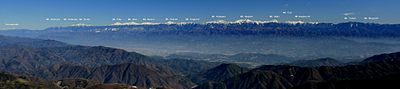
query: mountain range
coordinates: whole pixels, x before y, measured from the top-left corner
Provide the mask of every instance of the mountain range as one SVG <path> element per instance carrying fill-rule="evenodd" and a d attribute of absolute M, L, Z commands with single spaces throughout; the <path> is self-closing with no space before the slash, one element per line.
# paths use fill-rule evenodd
<path fill-rule="evenodd" d="M 267 65 L 263 66 L 253 69 L 248 72 L 240 74 L 225 80 L 221 81 L 203 84 L 203 85 L 196 88 L 200 89 L 292 89 L 290 88 L 299 89 L 355 89 L 366 88 L 368 89 L 381 88 L 385 87 L 391 89 L 387 86 L 397 86 L 391 81 L 398 81 L 398 76 L 400 68 L 399 65 L 400 62 L 398 56 L 400 56 L 400 53 L 392 53 L 386 54 L 378 55 L 368 58 L 358 64 L 353 65 L 349 65 L 337 67 L 333 66 L 309 67 L 302 67 L 286 65 Z M 372 85 L 362 85 L 362 83 L 370 84 Z M 371 62 L 371 59 L 376 60 Z M 374 85 L 375 82 L 378 85 Z"/>
<path fill-rule="evenodd" d="M 94 46 L 103 46 L 116 48 L 148 55 L 154 55 L 165 56 L 187 52 L 207 54 L 221 54 L 225 55 L 246 54 L 257 53 L 255 54 L 275 55 L 297 59 L 301 59 L 306 60 L 330 57 L 341 61 L 348 62 L 347 60 L 358 61 L 370 56 L 381 53 L 397 52 L 400 47 L 399 37 L 398 24 L 380 24 L 352 22 L 344 23 L 331 23 L 309 24 L 296 24 L 274 23 L 256 24 L 252 23 L 234 24 L 191 24 L 177 25 L 173 24 L 169 25 L 165 24 L 155 25 L 133 25 L 111 26 L 80 26 L 52 27 L 41 30 L 1 30 L 0 34 L 3 35 L 25 37 L 34 38 L 55 40 L 77 45 Z M 264 62 L 256 65 L 264 65 L 269 63 Z"/>
<path fill-rule="evenodd" d="M 185 24 L 181 25 L 177 24 L 167 24 L 145 25 L 129 25 L 107 26 L 78 26 L 56 27 L 52 27 L 45 29 L 37 31 L 29 30 L 14 30 L 2 31 L 9 34 L 19 34 L 21 35 L 29 33 L 40 33 L 38 35 L 45 35 L 48 33 L 73 32 L 79 33 L 83 33 L 87 32 L 92 33 L 99 33 L 118 32 L 134 34 L 141 34 L 145 33 L 152 34 L 162 34 L 185 35 L 264 35 L 287 36 L 301 36 L 310 37 L 333 36 L 339 36 L 362 37 L 396 37 L 400 36 L 397 32 L 400 25 L 398 24 L 379 24 L 373 23 L 351 22 L 347 22 L 343 23 L 330 23 L 308 24 L 299 24 L 277 23 L 264 23 L 260 24 L 254 23 L 228 24 Z"/>
<path fill-rule="evenodd" d="M 172 70 L 172 65 L 163 65 L 168 63 L 169 60 L 156 59 L 152 59 L 146 56 L 137 53 L 124 51 L 124 50 L 98 46 L 94 47 L 64 44 L 59 46 L 51 45 L 55 42 L 54 44 L 58 45 L 63 42 L 54 41 L 49 42 L 46 40 L 40 40 L 36 39 L 29 42 L 24 40 L 31 40 L 28 38 L 6 37 L 2 36 L 2 39 L 10 39 L 8 38 L 16 39 L 11 41 L 7 40 L 0 40 L 1 70 L 7 72 L 30 76 L 34 76 L 46 79 L 52 79 L 56 80 L 61 79 L 70 79 L 81 78 L 93 80 L 102 83 L 121 83 L 133 85 L 144 88 L 147 87 L 163 87 L 186 88 L 192 87 L 194 85 L 189 81 L 191 80 L 184 77 L 184 71 L 191 72 L 191 70 L 184 70 L 180 71 Z M 30 44 L 35 44 L 30 42 L 36 42 L 40 43 L 43 41 L 48 42 L 49 46 L 39 45 L 41 46 L 33 45 L 27 45 Z M 189 63 L 193 61 L 185 61 Z M 162 61 L 164 63 L 158 63 Z"/>
<path fill-rule="evenodd" d="M 398 81 L 398 76 L 400 69 L 400 52 L 381 54 L 366 58 L 360 62 L 349 64 L 345 64 L 330 58 L 326 58 L 314 60 L 304 60 L 286 64 L 264 65 L 253 68 L 247 68 L 238 64 L 226 63 L 222 61 L 213 62 L 202 60 L 190 60 L 182 58 L 163 58 L 151 57 L 134 52 L 130 52 L 120 49 L 101 46 L 89 46 L 73 45 L 53 40 L 46 40 L 16 37 L 0 36 L 0 70 L 5 73 L 0 73 L 0 84 L 5 88 L 20 88 L 24 89 L 35 88 L 47 88 L 51 89 L 66 88 L 106 89 L 119 88 L 125 89 L 134 88 L 162 88 L 185 89 L 195 88 L 198 89 L 296 89 L 344 89 L 375 88 L 379 86 L 384 86 L 378 88 L 388 88 L 385 86 L 396 86 L 389 81 Z M 230 58 L 242 59 L 243 56 L 234 56 Z M 354 83 L 354 81 L 359 81 L 359 83 Z M 359 85 L 365 83 L 369 85 Z M 261 58 L 256 60 L 263 60 Z"/>

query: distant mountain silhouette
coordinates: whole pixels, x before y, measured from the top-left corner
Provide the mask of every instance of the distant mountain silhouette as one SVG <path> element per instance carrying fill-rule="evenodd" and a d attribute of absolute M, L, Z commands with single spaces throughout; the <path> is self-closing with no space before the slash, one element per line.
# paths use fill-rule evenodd
<path fill-rule="evenodd" d="M 57 40 L 74 44 L 89 45 L 99 45 L 122 48 L 133 51 L 132 47 L 139 47 L 141 52 L 149 54 L 166 54 L 183 51 L 207 53 L 226 53 L 230 54 L 259 52 L 267 54 L 272 53 L 289 57 L 305 56 L 314 58 L 329 57 L 336 58 L 340 60 L 344 58 L 355 59 L 362 59 L 361 57 L 369 56 L 376 53 L 393 52 L 392 48 L 399 49 L 398 42 L 394 43 L 390 42 L 396 40 L 386 40 L 384 39 L 398 38 L 400 35 L 400 24 L 381 24 L 369 23 L 348 22 L 344 23 L 331 23 L 309 24 L 294 24 L 276 23 L 256 24 L 252 23 L 236 24 L 196 24 L 174 25 L 137 25 L 115 26 L 84 26 L 62 27 L 53 27 L 43 30 L 13 30 L 1 31 L 0 34 L 15 36 L 19 36 L 36 38 Z M 362 42 L 372 40 L 378 40 L 383 39 L 378 42 L 374 41 L 370 42 Z M 374 39 L 361 40 L 364 38 L 378 38 Z M 326 47 L 330 47 L 325 50 L 318 50 Z M 316 52 L 308 54 L 306 52 Z M 111 29 L 117 29 L 112 32 Z M 163 43 L 163 45 L 158 44 Z"/>
<path fill-rule="evenodd" d="M 400 52 L 398 52 L 396 53 L 382 54 L 373 56 L 368 58 L 361 62 L 364 63 L 379 62 L 387 62 L 400 61 Z"/>
<path fill-rule="evenodd" d="M 398 28 L 400 27 L 400 24 L 380 24 L 372 23 L 350 22 L 346 22 L 344 23 L 336 23 L 338 24 L 331 23 L 309 24 L 299 24 L 277 23 L 269 23 L 259 24 L 253 23 L 231 24 L 200 24 L 168 25 L 164 24 L 156 25 L 133 25 L 111 26 L 81 26 L 59 27 L 52 27 L 42 30 L 35 31 L 23 30 L 9 30 L 4 32 L 8 34 L 19 35 L 24 35 L 28 36 L 33 35 L 37 35 L 50 34 L 62 32 L 91 33 L 99 32 L 104 33 L 116 33 L 120 32 L 127 33 L 132 33 L 136 34 L 140 33 L 153 34 L 160 34 L 183 35 L 264 35 L 287 36 L 297 36 L 310 37 L 333 36 L 363 37 L 396 37 L 400 36 Z M 115 29 L 117 30 L 112 31 L 111 28 Z M 26 35 L 30 33 L 36 33 L 34 34 Z"/>
<path fill-rule="evenodd" d="M 49 40 L 33 39 L 29 38 L 17 37 L 4 36 L 0 35 L 0 47 L 3 46 L 11 46 L 9 45 L 17 46 L 15 45 L 22 46 L 26 46 L 34 48 L 49 47 L 60 47 L 66 46 L 70 45 L 62 42 L 61 42 L 53 40 Z"/>

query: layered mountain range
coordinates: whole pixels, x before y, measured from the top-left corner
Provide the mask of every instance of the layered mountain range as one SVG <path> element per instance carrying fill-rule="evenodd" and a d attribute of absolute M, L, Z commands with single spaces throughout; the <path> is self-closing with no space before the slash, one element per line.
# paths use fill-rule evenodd
<path fill-rule="evenodd" d="M 330 57 L 341 61 L 354 60 L 360 60 L 373 55 L 381 53 L 397 52 L 400 47 L 399 37 L 400 33 L 398 24 L 380 24 L 352 22 L 344 23 L 297 24 L 275 23 L 271 23 L 257 24 L 253 23 L 231 24 L 186 24 L 180 25 L 174 24 L 144 25 L 97 26 L 80 26 L 52 27 L 40 30 L 1 30 L 0 34 L 4 35 L 54 40 L 80 45 L 93 46 L 104 46 L 122 49 L 148 55 L 157 55 L 164 56 L 183 53 L 187 52 L 191 53 L 212 54 L 232 56 L 237 54 L 243 58 L 248 58 L 255 57 L 251 60 L 244 60 L 249 64 L 258 66 L 260 65 L 273 64 L 283 62 L 288 62 L 282 58 L 293 59 L 301 59 L 305 60 Z M 244 61 L 238 58 L 233 57 L 225 59 L 234 63 L 244 63 Z M 258 60 L 266 56 L 271 56 L 266 60 Z M 274 58 L 283 60 L 276 61 L 272 61 Z"/>
<path fill-rule="evenodd" d="M 225 80 L 221 81 L 213 82 L 208 82 L 196 88 L 200 89 L 292 89 L 290 88 L 299 89 L 358 89 L 362 88 L 371 89 L 377 88 L 379 86 L 390 88 L 387 86 L 396 86 L 392 81 L 399 81 L 398 78 L 400 67 L 399 68 L 400 58 L 399 60 L 400 53 L 393 53 L 387 54 L 377 55 L 366 59 L 358 64 L 343 66 L 332 66 L 310 67 L 302 67 L 286 65 L 267 65 L 263 66 L 253 69 L 248 72 L 237 75 Z M 362 83 L 370 84 L 372 85 L 361 85 Z M 374 85 L 375 82 L 378 85 Z"/>
<path fill-rule="evenodd" d="M 133 34 L 141 34 L 145 33 L 156 34 L 184 35 L 263 35 L 286 36 L 304 36 L 309 37 L 332 36 L 339 36 L 362 37 L 396 37 L 400 36 L 398 33 L 399 24 L 379 24 L 373 23 L 351 22 L 344 23 L 330 23 L 308 24 L 307 23 L 303 24 L 274 23 L 249 23 L 227 24 L 219 24 L 215 23 L 205 24 L 172 24 L 165 24 L 143 25 L 137 25 L 99 26 L 78 26 L 56 27 L 52 27 L 38 31 L 32 31 L 26 30 L 2 31 L 11 34 L 17 33 L 21 35 L 26 34 L 30 34 L 26 32 L 39 33 L 35 35 L 42 35 L 44 36 L 48 33 L 73 32 L 82 33 L 87 32 L 94 33 L 98 33 L 119 32 Z"/>
<path fill-rule="evenodd" d="M 398 81 L 398 76 L 400 69 L 400 53 L 394 53 L 382 54 L 369 57 L 360 62 L 348 64 L 329 58 L 325 58 L 314 60 L 308 60 L 296 61 L 288 64 L 270 65 L 265 65 L 252 68 L 247 68 L 238 64 L 227 64 L 222 61 L 212 62 L 201 60 L 190 60 L 182 58 L 173 58 L 167 59 L 148 56 L 133 52 L 129 52 L 121 49 L 99 46 L 84 46 L 67 44 L 53 40 L 46 40 L 25 38 L 4 36 L 0 36 L 0 70 L 4 72 L 0 74 L 0 82 L 3 88 L 16 88 L 20 89 L 41 88 L 55 89 L 59 88 L 70 89 L 82 88 L 91 89 L 110 89 L 117 88 L 121 89 L 148 88 L 161 88 L 184 89 L 196 88 L 197 89 L 296 89 L 346 89 L 375 88 L 378 86 L 384 86 L 381 88 L 389 88 L 385 86 L 395 86 L 391 81 Z M 237 56 L 238 60 L 243 56 Z M 360 85 L 364 83 L 369 85 Z"/>
<path fill-rule="evenodd" d="M 0 44 L 1 66 L 1 70 L 5 72 L 14 73 L 22 75 L 39 77 L 40 78 L 56 80 L 63 79 L 72 79 L 81 78 L 93 80 L 102 83 L 120 83 L 134 85 L 142 88 L 159 87 L 188 88 L 192 87 L 194 84 L 188 79 L 184 77 L 187 74 L 197 71 L 202 71 L 197 69 L 196 70 L 192 69 L 173 70 L 171 67 L 187 68 L 179 64 L 201 64 L 201 62 L 187 61 L 173 62 L 177 60 L 152 59 L 144 55 L 132 52 L 129 52 L 119 49 L 97 46 L 92 47 L 66 44 L 58 41 L 33 39 L 25 38 L 1 36 Z M 205 65 L 192 66 L 194 67 L 203 68 L 204 71 L 213 65 L 217 66 L 217 63 L 206 63 L 209 65 Z M 35 43 L 44 43 L 47 45 L 37 44 Z M 176 63 L 174 65 L 170 62 Z M 36 45 L 29 45 L 34 44 Z"/>

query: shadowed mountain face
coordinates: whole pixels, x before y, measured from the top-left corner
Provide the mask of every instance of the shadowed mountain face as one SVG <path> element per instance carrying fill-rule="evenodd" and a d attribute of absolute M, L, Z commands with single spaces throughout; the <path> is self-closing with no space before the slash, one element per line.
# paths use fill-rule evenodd
<path fill-rule="evenodd" d="M 306 67 L 312 67 L 327 66 L 339 66 L 344 65 L 344 63 L 334 59 L 330 58 L 320 58 L 322 59 L 310 60 L 300 60 L 289 63 L 291 65 Z"/>
<path fill-rule="evenodd" d="M 193 85 L 191 81 L 183 76 L 184 72 L 185 71 L 189 74 L 193 71 L 187 70 L 180 71 L 172 70 L 167 62 L 168 60 L 157 59 L 152 59 L 146 56 L 137 53 L 124 51 L 124 50 L 98 46 L 94 47 L 71 45 L 66 44 L 58 46 L 61 42 L 34 39 L 10 37 L 3 37 L 4 39 L 0 41 L 1 46 L 0 47 L 1 71 L 9 72 L 27 75 L 31 75 L 48 79 L 82 78 L 94 80 L 101 83 L 121 83 L 135 85 L 139 87 L 161 87 L 184 88 L 192 87 Z M 36 44 L 36 42 L 44 41 L 49 43 L 38 46 L 29 44 Z M 189 61 L 185 63 L 190 63 L 193 61 Z M 176 66 L 180 68 L 185 66 Z M 16 41 L 22 41 L 20 42 L 14 42 Z M 200 67 L 203 65 L 197 65 Z M 53 42 L 55 42 L 53 46 Z M 103 66 L 108 65 L 110 66 Z"/>
<path fill-rule="evenodd" d="M 125 63 L 127 64 L 122 64 L 105 66 L 90 68 L 79 66 L 67 65 L 69 64 L 61 65 L 56 65 L 52 67 L 54 69 L 48 70 L 44 73 L 49 76 L 44 76 L 51 79 L 68 79 L 83 78 L 88 79 L 102 83 L 122 83 L 126 84 L 133 85 L 144 88 L 157 87 L 166 87 L 182 89 L 183 88 L 189 88 L 193 86 L 190 80 L 185 78 L 186 77 L 176 75 L 166 70 L 160 70 L 148 67 L 142 65 L 138 65 L 130 63 Z"/>
<path fill-rule="evenodd" d="M 294 86 L 287 80 L 281 76 L 273 72 L 267 71 L 250 71 L 245 73 L 244 73 L 230 78 L 224 81 L 216 82 L 208 82 L 197 87 L 195 88 L 198 89 L 289 89 Z"/>
<path fill-rule="evenodd" d="M 43 48 L 40 50 L 47 51 L 48 51 L 63 58 L 68 62 L 70 63 L 93 67 L 108 64 L 118 64 L 122 63 L 131 62 L 139 64 L 146 64 L 147 61 L 144 60 L 149 59 L 145 56 L 137 53 L 124 51 L 125 50 L 111 48 L 100 46 L 91 47 L 81 46 L 69 46 L 67 47 L 47 48 Z"/>
<path fill-rule="evenodd" d="M 88 77 L 90 79 L 96 80 L 97 81 L 101 81 L 105 83 L 124 83 L 132 85 L 134 85 L 142 87 L 168 87 L 180 89 L 193 87 L 191 86 L 193 85 L 189 80 L 184 78 L 183 76 L 179 76 L 172 74 L 164 70 L 158 70 L 147 68 L 144 66 L 132 64 L 119 64 L 121 65 L 106 66 L 100 67 L 93 69 L 91 73 Z"/>
<path fill-rule="evenodd" d="M 290 83 L 284 78 L 273 72 L 257 71 L 251 71 L 234 77 L 225 81 L 226 83 L 227 89 L 288 89 L 293 86 L 291 83 Z"/>
<path fill-rule="evenodd" d="M 321 82 L 309 82 L 305 84 L 291 88 L 294 89 L 397 89 L 398 87 L 398 82 L 400 82 L 400 75 L 398 74 L 393 74 L 391 75 L 386 76 L 379 78 L 370 79 L 352 80 L 332 80 Z"/>
<path fill-rule="evenodd" d="M 69 63 L 86 66 L 91 66 L 91 67 L 104 65 L 107 64 L 116 64 L 129 62 L 133 62 L 139 64 L 146 64 L 146 56 L 137 53 L 124 51 L 124 50 L 105 47 L 99 46 L 93 47 L 85 46 L 69 45 L 61 42 L 55 41 L 34 39 L 13 37 L 1 37 L 0 44 L 0 53 L 2 61 L 1 62 L 2 68 L 8 69 L 9 68 L 17 70 L 29 70 L 38 69 L 41 67 L 52 66 L 50 65 L 61 63 Z M 22 65 L 20 66 L 14 66 L 16 65 Z"/>
<path fill-rule="evenodd" d="M 210 79 L 214 81 L 222 81 L 234 76 L 248 71 L 248 69 L 247 68 L 243 68 L 237 65 L 233 64 L 221 64 L 221 65 L 209 70 L 203 74 L 206 75 L 205 78 Z"/>
<path fill-rule="evenodd" d="M 66 63 L 84 66 L 93 67 L 104 65 L 108 65 L 126 63 L 133 63 L 137 64 L 146 65 L 150 67 L 155 67 L 156 64 L 152 63 L 150 59 L 143 55 L 131 52 L 127 52 L 123 50 L 104 47 L 99 46 L 99 47 L 74 46 L 56 47 L 36 48 L 24 46 L 18 46 L 11 45 L 5 46 L 0 47 L 0 55 L 1 55 L 0 59 L 2 60 L 0 65 L 3 70 L 25 70 L 21 72 L 31 73 L 38 69 L 49 67 L 52 65 L 62 63 Z M 161 68 L 163 67 L 158 67 Z"/>
<path fill-rule="evenodd" d="M 234 76 L 247 72 L 249 69 L 241 67 L 235 64 L 222 64 L 218 66 L 208 70 L 203 73 L 199 73 L 201 74 L 191 76 L 193 81 L 196 83 L 200 84 L 208 82 L 218 82 L 223 81 Z"/>
<path fill-rule="evenodd" d="M 363 87 L 360 85 L 356 85 L 362 83 L 349 83 L 352 84 L 357 84 L 353 86 L 351 85 L 343 84 L 348 82 L 357 81 L 364 82 L 368 84 L 375 83 L 382 81 L 388 80 L 392 81 L 396 81 L 397 76 L 392 74 L 399 74 L 400 68 L 400 62 L 398 57 L 400 53 L 393 53 L 387 54 L 378 55 L 365 59 L 361 64 L 338 67 L 323 66 L 321 67 L 302 67 L 282 65 L 268 65 L 257 68 L 243 74 L 237 75 L 226 80 L 221 82 L 212 82 L 204 83 L 196 88 L 203 89 L 233 89 L 231 88 L 240 89 L 252 89 L 250 88 L 259 89 L 259 88 L 266 89 L 287 89 L 298 86 L 297 88 L 304 89 L 345 89 L 343 88 L 357 89 L 357 87 Z M 386 83 L 388 84 L 378 83 L 381 84 L 390 86 L 394 86 L 393 83 Z M 267 77 L 259 77 L 261 76 L 269 76 Z M 369 61 L 373 59 L 375 61 Z M 392 80 L 389 79 L 393 77 Z"/>
<path fill-rule="evenodd" d="M 24 47 L 11 45 L 9 46 L 4 46 L 0 47 L 0 55 L 1 63 L 0 65 L 2 70 L 10 71 L 15 72 L 25 72 L 29 73 L 34 71 L 34 69 L 37 69 L 44 68 L 44 67 L 52 65 L 52 63 L 56 63 L 66 61 L 61 57 L 59 57 L 59 56 L 47 51 L 40 51 L 40 49 L 28 47 Z"/>
<path fill-rule="evenodd" d="M 366 59 L 367 60 L 362 61 L 362 63 L 366 63 L 377 62 L 389 62 L 400 61 L 400 52 L 396 52 L 398 53 L 394 53 L 386 54 L 376 55 Z"/>

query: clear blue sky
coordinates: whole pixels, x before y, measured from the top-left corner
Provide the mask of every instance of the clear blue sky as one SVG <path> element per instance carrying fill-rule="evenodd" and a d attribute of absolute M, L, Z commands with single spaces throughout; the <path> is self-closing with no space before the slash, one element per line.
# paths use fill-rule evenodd
<path fill-rule="evenodd" d="M 107 25 L 113 23 L 111 19 L 115 17 L 126 18 L 141 18 L 148 17 L 155 18 L 159 20 L 168 17 L 191 17 L 208 18 L 212 15 L 223 15 L 233 19 L 239 17 L 239 15 L 250 15 L 256 17 L 252 19 L 269 20 L 268 15 L 281 15 L 280 20 L 294 20 L 290 18 L 282 16 L 282 11 L 290 10 L 296 15 L 309 15 L 313 17 L 308 21 L 330 22 L 335 23 L 340 22 L 344 22 L 347 20 L 343 20 L 343 14 L 348 12 L 355 13 L 354 16 L 361 18 L 358 21 L 385 23 L 400 23 L 400 0 L 0 0 L 0 29 L 15 28 L 40 29 L 56 26 L 67 26 L 72 24 L 81 23 L 96 25 Z M 91 18 L 91 21 L 46 21 L 45 18 Z M 361 19 L 363 16 L 371 16 L 381 18 L 378 20 L 370 21 Z M 8 26 L 4 24 L 19 24 L 19 26 Z"/>

